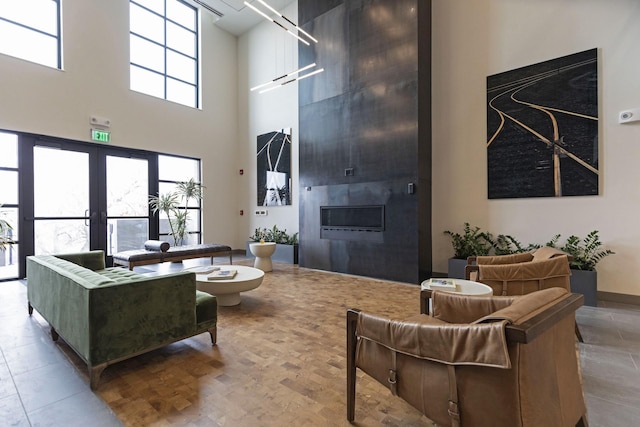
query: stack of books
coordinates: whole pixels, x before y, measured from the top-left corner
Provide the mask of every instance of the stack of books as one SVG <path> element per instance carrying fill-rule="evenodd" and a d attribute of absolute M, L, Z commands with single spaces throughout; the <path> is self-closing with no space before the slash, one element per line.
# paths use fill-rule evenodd
<path fill-rule="evenodd" d="M 455 292 L 457 288 L 456 289 L 456 284 L 453 279 L 445 278 L 431 278 L 429 281 L 429 288 L 432 290 Z"/>
<path fill-rule="evenodd" d="M 215 266 L 196 266 L 198 267 L 193 267 L 187 268 L 182 271 L 186 271 L 191 272 L 198 274 L 207 274 L 220 270 L 220 268 Z"/>
<path fill-rule="evenodd" d="M 218 270 L 211 273 L 207 276 L 207 280 L 217 280 L 230 279 L 234 278 L 237 273 L 237 270 L 233 269 L 229 269 L 231 270 Z"/>

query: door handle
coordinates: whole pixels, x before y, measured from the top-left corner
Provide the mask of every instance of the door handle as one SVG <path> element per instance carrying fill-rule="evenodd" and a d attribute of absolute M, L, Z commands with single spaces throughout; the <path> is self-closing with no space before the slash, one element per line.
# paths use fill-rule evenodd
<path fill-rule="evenodd" d="M 85 217 L 84 222 L 86 226 L 90 226 L 90 223 L 94 221 L 96 217 L 96 212 L 92 212 L 89 216 L 89 209 L 88 209 L 86 210 L 85 211 Z"/>

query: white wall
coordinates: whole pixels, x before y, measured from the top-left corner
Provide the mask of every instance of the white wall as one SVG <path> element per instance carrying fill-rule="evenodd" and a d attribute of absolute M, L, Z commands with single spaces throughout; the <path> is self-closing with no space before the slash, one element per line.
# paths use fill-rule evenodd
<path fill-rule="evenodd" d="M 605 246 L 617 252 L 598 264 L 598 290 L 640 296 L 640 228 L 637 221 L 640 208 L 640 122 L 622 125 L 617 123 L 618 111 L 640 107 L 640 3 L 635 0 L 542 0 L 538 1 L 510 0 L 435 1 L 433 6 L 433 199 L 434 271 L 447 271 L 446 260 L 454 254 L 449 241 L 442 231 L 448 229 L 461 231 L 465 221 L 497 234 L 512 234 L 524 242 L 544 243 L 556 234 L 584 236 L 596 228 Z M 599 63 L 599 149 L 600 195 L 587 197 L 541 198 L 498 200 L 487 200 L 486 143 L 486 76 L 589 49 L 598 47 Z"/>
<path fill-rule="evenodd" d="M 298 83 L 292 83 L 275 90 L 260 94 L 256 91 L 250 92 L 250 88 L 274 79 L 298 68 L 297 40 L 272 23 L 265 21 L 240 37 L 238 43 L 238 99 L 240 115 L 238 155 L 239 159 L 238 169 L 243 169 L 245 174 L 240 177 L 238 210 L 245 210 L 240 220 L 238 242 L 246 241 L 256 228 L 271 227 L 276 224 L 279 229 L 285 229 L 291 234 L 298 231 L 299 207 L 299 163 L 298 138 L 299 134 L 298 121 Z M 284 128 L 292 128 L 292 205 L 260 207 L 269 211 L 267 216 L 255 216 L 254 212 L 257 208 L 256 141 L 256 136 Z M 297 0 L 280 11 L 291 20 L 297 21 Z"/>
<path fill-rule="evenodd" d="M 237 122 L 237 38 L 214 26 L 208 13 L 202 13 L 201 34 L 202 110 L 193 109 L 138 93 L 129 90 L 129 2 L 125 0 L 112 1 L 92 0 L 66 0 L 62 2 L 64 72 L 6 56 L 0 54 L 0 129 L 29 132 L 89 142 L 89 117 L 93 114 L 111 119 L 112 145 L 152 150 L 201 158 L 203 166 L 203 183 L 206 187 L 204 205 L 204 241 L 235 244 L 237 220 L 236 201 L 238 193 L 234 176 L 236 160 Z"/>

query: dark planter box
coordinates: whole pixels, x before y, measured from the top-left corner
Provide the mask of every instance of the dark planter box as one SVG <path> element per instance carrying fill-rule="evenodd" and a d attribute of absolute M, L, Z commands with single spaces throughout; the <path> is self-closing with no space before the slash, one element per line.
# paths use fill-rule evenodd
<path fill-rule="evenodd" d="M 448 277 L 451 278 L 465 279 L 465 268 L 467 264 L 467 260 L 465 259 L 449 258 L 448 263 Z"/>
<path fill-rule="evenodd" d="M 276 249 L 274 253 L 271 258 L 272 261 L 286 263 L 294 264 L 298 264 L 298 245 L 294 245 L 276 244 Z M 246 244 L 246 253 L 247 257 L 254 257 L 250 250 L 250 243 L 257 243 L 249 240 Z"/>
<path fill-rule="evenodd" d="M 584 295 L 584 305 L 597 307 L 597 272 L 595 271 L 576 270 L 572 269 L 571 272 L 570 282 L 571 292 L 576 293 L 580 293 Z"/>

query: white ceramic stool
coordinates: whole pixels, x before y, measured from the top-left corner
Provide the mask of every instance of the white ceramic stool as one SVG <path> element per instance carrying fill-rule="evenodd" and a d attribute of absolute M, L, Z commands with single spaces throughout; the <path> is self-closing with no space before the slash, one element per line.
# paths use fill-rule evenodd
<path fill-rule="evenodd" d="M 264 243 L 253 243 L 249 244 L 251 253 L 256 257 L 254 263 L 254 267 L 261 270 L 265 272 L 269 272 L 273 270 L 272 265 L 271 257 L 275 251 L 276 247 L 276 243 L 272 242 L 266 242 Z"/>

